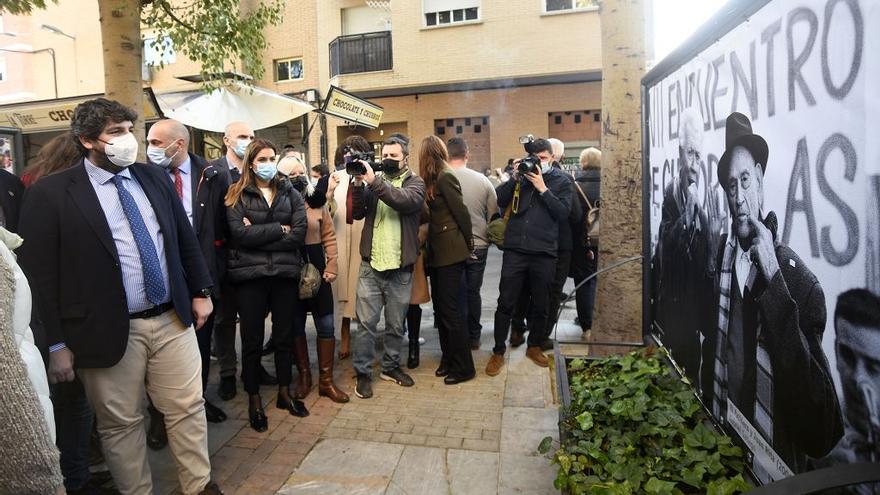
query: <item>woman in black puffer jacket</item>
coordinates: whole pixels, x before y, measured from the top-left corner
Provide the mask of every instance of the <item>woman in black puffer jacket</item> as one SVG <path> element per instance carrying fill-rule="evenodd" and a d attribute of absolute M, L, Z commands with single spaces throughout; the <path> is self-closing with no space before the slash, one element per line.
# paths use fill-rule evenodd
<path fill-rule="evenodd" d="M 264 323 L 267 312 L 272 312 L 272 331 L 276 345 L 275 360 L 279 388 L 276 407 L 287 410 L 294 416 L 307 416 L 308 412 L 302 402 L 292 398 L 289 389 L 292 379 L 293 337 L 291 331 L 295 307 L 298 303 L 298 284 L 302 262 L 300 251 L 303 245 L 307 228 L 306 214 L 302 197 L 285 182 L 277 180 L 276 147 L 268 140 L 256 139 L 248 146 L 243 159 L 244 164 L 240 181 L 230 186 L 226 197 L 227 213 L 230 230 L 227 275 L 235 285 L 242 341 L 242 377 L 245 389 L 249 395 L 249 415 L 251 427 L 258 432 L 266 431 L 268 427 L 259 392 L 260 359 L 264 337 Z"/>

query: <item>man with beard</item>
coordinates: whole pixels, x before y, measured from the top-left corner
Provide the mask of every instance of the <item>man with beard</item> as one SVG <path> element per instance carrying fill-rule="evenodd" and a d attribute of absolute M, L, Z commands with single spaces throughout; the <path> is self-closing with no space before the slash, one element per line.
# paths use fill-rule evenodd
<path fill-rule="evenodd" d="M 721 214 L 714 190 L 710 190 L 705 206 L 699 193 L 699 185 L 709 183 L 702 171 L 702 152 L 703 126 L 700 113 L 692 108 L 682 113 L 679 131 L 679 166 L 678 179 L 665 188 L 658 244 L 654 259 L 655 268 L 659 273 L 659 286 L 657 290 L 657 318 L 663 333 L 663 343 L 672 353 L 673 358 L 684 370 L 689 379 L 697 386 L 701 363 L 700 346 L 700 334 L 710 330 L 713 312 L 711 304 L 713 256 L 717 249 Z"/>
<path fill-rule="evenodd" d="M 756 463 L 753 467 L 759 479 L 766 481 L 790 472 L 799 473 L 806 469 L 807 455 L 814 458 L 826 455 L 842 436 L 842 420 L 837 397 L 821 344 L 826 321 L 824 294 L 818 280 L 797 255 L 776 239 L 776 215 L 772 212 L 764 213 L 764 175 L 767 167 L 768 145 L 762 137 L 753 133 L 749 119 L 740 113 L 733 113 L 726 120 L 726 149 L 718 164 L 719 181 L 726 194 L 732 218 L 731 235 L 722 237 L 717 268 L 717 331 L 706 340 L 707 351 L 714 352 L 714 369 L 704 374 L 704 398 L 716 417 L 737 425 L 737 418 L 744 418 L 750 425 L 733 426 L 744 440 L 749 439 L 756 449 L 762 443 L 769 444 L 788 469 Z M 754 429 L 760 438 L 756 438 L 744 429 Z"/>

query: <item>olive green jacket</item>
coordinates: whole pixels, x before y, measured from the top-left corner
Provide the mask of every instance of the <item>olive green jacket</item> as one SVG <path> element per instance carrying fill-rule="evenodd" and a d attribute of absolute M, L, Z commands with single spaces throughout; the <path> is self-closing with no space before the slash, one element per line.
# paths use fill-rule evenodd
<path fill-rule="evenodd" d="M 430 219 L 428 241 L 428 252 L 427 265 L 433 267 L 442 267 L 465 261 L 469 258 L 474 249 L 471 219 L 463 200 L 461 185 L 459 181 L 449 168 L 439 174 L 434 194 L 434 199 L 428 202 L 430 213 Z"/>

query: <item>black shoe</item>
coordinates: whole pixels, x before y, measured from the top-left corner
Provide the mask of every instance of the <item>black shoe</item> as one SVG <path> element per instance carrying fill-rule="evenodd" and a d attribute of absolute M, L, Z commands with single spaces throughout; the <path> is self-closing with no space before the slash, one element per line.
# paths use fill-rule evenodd
<path fill-rule="evenodd" d="M 542 351 L 549 351 L 553 349 L 554 345 L 554 341 L 548 338 L 545 338 L 540 342 L 539 347 L 540 347 Z"/>
<path fill-rule="evenodd" d="M 372 380 L 368 375 L 358 374 L 357 377 L 357 382 L 355 390 L 355 395 L 362 399 L 368 399 L 373 396 L 372 387 Z"/>
<path fill-rule="evenodd" d="M 435 376 L 439 377 L 443 377 L 448 375 L 449 374 L 449 370 L 446 364 L 442 362 L 441 362 L 440 366 L 436 369 L 435 374 Z"/>
<path fill-rule="evenodd" d="M 511 331 L 509 341 L 512 347 L 516 348 L 522 345 L 525 341 L 524 332 L 519 331 L 511 328 Z"/>
<path fill-rule="evenodd" d="M 167 445 L 168 441 L 166 429 L 164 421 L 164 416 L 157 410 L 152 407 L 148 407 L 150 419 L 150 423 L 147 435 L 147 446 L 153 450 L 161 450 Z"/>
<path fill-rule="evenodd" d="M 444 379 L 444 383 L 447 385 L 452 385 L 468 381 L 475 377 L 475 372 L 473 372 L 468 375 L 462 376 L 451 374 L 447 375 Z"/>
<path fill-rule="evenodd" d="M 470 342 L 470 349 L 473 350 L 479 350 L 481 345 L 481 343 L 480 339 L 472 339 Z"/>
<path fill-rule="evenodd" d="M 298 417 L 306 417 L 310 414 L 303 402 L 299 400 L 291 398 L 286 401 L 279 396 L 276 402 L 276 408 L 287 410 L 292 415 Z"/>
<path fill-rule="evenodd" d="M 409 341 L 409 351 L 407 363 L 407 367 L 410 369 L 415 369 L 419 367 L 420 361 L 420 353 L 419 344 L 417 340 L 415 341 Z"/>
<path fill-rule="evenodd" d="M 278 383 L 277 378 L 269 374 L 261 364 L 260 368 L 259 383 L 261 385 L 277 385 Z"/>
<path fill-rule="evenodd" d="M 221 399 L 225 401 L 228 401 L 232 399 L 236 396 L 236 380 L 234 376 L 228 376 L 226 377 L 221 377 L 221 379 L 218 394 Z"/>
<path fill-rule="evenodd" d="M 258 432 L 263 432 L 267 431 L 268 427 L 268 421 L 266 416 L 262 408 L 256 409 L 249 409 L 249 414 L 250 424 L 251 428 Z"/>
<path fill-rule="evenodd" d="M 207 422 L 216 423 L 220 423 L 226 420 L 227 417 L 223 410 L 222 410 L 205 399 L 205 403 L 204 405 L 206 417 Z"/>
<path fill-rule="evenodd" d="M 398 367 L 398 368 L 380 373 L 380 378 L 384 380 L 393 382 L 401 386 L 406 387 L 412 387 L 414 384 L 414 382 L 410 376 L 405 373 Z"/>

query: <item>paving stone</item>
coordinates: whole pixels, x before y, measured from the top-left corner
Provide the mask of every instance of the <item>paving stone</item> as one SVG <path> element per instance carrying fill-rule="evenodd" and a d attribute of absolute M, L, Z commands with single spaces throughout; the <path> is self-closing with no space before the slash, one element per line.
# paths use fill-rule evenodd
<path fill-rule="evenodd" d="M 393 433 L 390 440 L 393 443 L 400 443 L 412 445 L 425 445 L 427 437 L 426 435 L 417 435 L 402 433 Z"/>
<path fill-rule="evenodd" d="M 352 428 L 340 428 L 329 426 L 322 434 L 322 438 L 344 438 L 353 439 L 357 438 L 359 430 Z"/>
<path fill-rule="evenodd" d="M 466 450 L 471 450 L 490 451 L 495 452 L 499 451 L 499 440 L 467 439 L 463 439 L 462 448 Z"/>
<path fill-rule="evenodd" d="M 425 441 L 425 445 L 431 447 L 459 448 L 461 447 L 463 439 L 459 438 L 444 437 L 434 436 L 428 436 Z"/>
<path fill-rule="evenodd" d="M 464 438 L 475 439 L 479 439 L 482 437 L 481 430 L 477 429 L 457 427 L 449 427 L 447 430 L 445 435 L 448 437 Z"/>
<path fill-rule="evenodd" d="M 447 453 L 447 465 L 449 480 L 450 493 L 465 495 L 473 494 L 477 495 L 497 493 L 498 486 L 499 454 L 490 452 L 477 452 L 465 450 L 451 449 Z"/>
<path fill-rule="evenodd" d="M 444 449 L 427 447 L 407 446 L 404 450 L 393 476 L 389 488 L 393 486 L 400 489 L 403 493 L 433 495 L 431 494 L 444 495 L 448 493 L 448 485 L 446 477 L 446 453 Z"/>
<path fill-rule="evenodd" d="M 549 436 L 558 440 L 558 430 L 554 429 L 546 430 L 525 429 L 513 428 L 504 428 L 501 432 L 500 452 L 504 453 L 519 454 L 536 456 L 540 454 L 536 451 L 543 438 Z"/>
<path fill-rule="evenodd" d="M 413 424 L 399 423 L 391 423 L 383 422 L 378 425 L 377 431 L 397 433 L 410 433 L 413 428 Z"/>
<path fill-rule="evenodd" d="M 446 427 L 430 426 L 416 426 L 412 428 L 411 433 L 417 435 L 442 436 L 444 435 L 447 429 Z"/>
<path fill-rule="evenodd" d="M 380 442 L 387 442 L 391 440 L 392 433 L 388 432 L 380 432 L 369 430 L 359 430 L 357 437 L 358 440 Z"/>
<path fill-rule="evenodd" d="M 501 495 L 526 494 L 533 495 L 559 495 L 553 484 L 557 471 L 547 458 L 511 453 L 502 452 L 500 456 L 500 472 L 499 476 L 500 482 L 499 491 Z"/>
<path fill-rule="evenodd" d="M 303 462 L 278 493 L 283 494 L 377 494 L 383 494 L 392 478 L 404 449 L 401 445 L 351 440 L 328 439 L 321 441 Z"/>
<path fill-rule="evenodd" d="M 502 424 L 503 428 L 520 429 L 538 429 L 543 430 L 554 429 L 558 429 L 558 411 L 555 407 L 551 408 L 511 407 L 506 407 L 503 412 L 502 419 Z"/>

